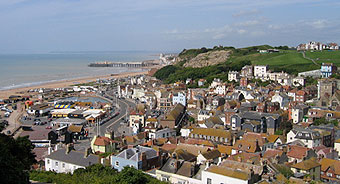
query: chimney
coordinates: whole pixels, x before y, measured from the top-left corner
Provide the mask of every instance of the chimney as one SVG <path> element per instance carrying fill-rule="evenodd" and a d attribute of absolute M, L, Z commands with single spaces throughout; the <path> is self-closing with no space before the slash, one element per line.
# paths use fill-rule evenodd
<path fill-rule="evenodd" d="M 242 162 L 242 160 L 241 156 L 238 156 L 237 160 L 239 161 L 237 162 Z"/>
<path fill-rule="evenodd" d="M 48 147 L 48 155 L 50 155 L 53 151 L 52 147 Z"/>
<path fill-rule="evenodd" d="M 218 161 L 217 165 L 219 166 L 222 162 L 222 157 L 218 157 Z"/>
<path fill-rule="evenodd" d="M 87 158 L 91 152 L 91 148 L 87 148 L 84 153 L 84 158 Z"/>
<path fill-rule="evenodd" d="M 71 153 L 72 147 L 69 143 L 68 145 L 67 143 L 66 148 L 65 154 L 69 154 L 70 151 Z"/>

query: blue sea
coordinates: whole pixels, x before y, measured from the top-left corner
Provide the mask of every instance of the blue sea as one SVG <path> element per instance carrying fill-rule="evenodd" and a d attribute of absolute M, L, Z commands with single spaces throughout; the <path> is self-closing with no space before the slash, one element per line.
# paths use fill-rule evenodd
<path fill-rule="evenodd" d="M 90 76 L 97 76 L 111 74 L 116 74 L 125 72 L 142 71 L 142 69 L 133 68 L 95 67 L 88 67 L 88 64 L 92 62 L 104 61 L 121 62 L 134 62 L 155 59 L 159 59 L 159 53 L 154 52 L 134 51 L 128 51 L 124 52 L 77 52 L 36 54 L 0 54 L 0 90 L 4 90 L 16 88 L 32 86 L 50 82 L 79 78 Z"/>

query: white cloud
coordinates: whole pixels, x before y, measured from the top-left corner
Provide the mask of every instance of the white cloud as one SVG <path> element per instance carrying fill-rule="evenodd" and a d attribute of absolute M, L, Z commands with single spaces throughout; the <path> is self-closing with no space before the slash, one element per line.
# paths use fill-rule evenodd
<path fill-rule="evenodd" d="M 316 29 L 322 29 L 328 26 L 328 21 L 324 20 L 314 20 L 316 21 L 308 22 L 306 23 Z"/>
<path fill-rule="evenodd" d="M 253 9 L 251 10 L 242 10 L 238 12 L 233 14 L 232 16 L 235 17 L 239 17 L 248 16 L 255 15 L 260 13 L 257 9 Z"/>
<path fill-rule="evenodd" d="M 247 21 L 234 24 L 237 26 L 239 26 L 246 27 L 258 25 L 260 24 L 260 21 L 256 20 L 251 20 Z"/>

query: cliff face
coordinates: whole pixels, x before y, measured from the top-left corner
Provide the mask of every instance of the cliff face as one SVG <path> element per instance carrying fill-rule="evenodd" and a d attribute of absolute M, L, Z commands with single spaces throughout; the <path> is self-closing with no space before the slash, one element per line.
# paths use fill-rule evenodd
<path fill-rule="evenodd" d="M 230 56 L 232 53 L 232 51 L 230 50 L 219 50 L 217 51 L 211 51 L 199 54 L 196 56 L 190 59 L 186 58 L 178 58 L 178 60 L 176 61 L 180 62 L 184 60 L 188 60 L 184 63 L 184 65 L 182 66 L 187 67 L 199 68 L 207 66 L 214 65 L 227 61 L 227 60 Z"/>

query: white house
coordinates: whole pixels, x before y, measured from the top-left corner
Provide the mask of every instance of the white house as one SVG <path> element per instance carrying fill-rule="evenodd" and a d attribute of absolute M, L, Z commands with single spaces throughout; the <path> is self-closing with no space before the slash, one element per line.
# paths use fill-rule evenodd
<path fill-rule="evenodd" d="M 290 143 L 295 141 L 299 141 L 309 148 L 313 148 L 321 145 L 321 136 L 319 132 L 313 130 L 307 129 L 293 128 L 287 135 L 287 143 Z"/>
<path fill-rule="evenodd" d="M 304 114 L 303 110 L 299 108 L 292 108 L 291 110 L 292 114 L 291 115 L 293 122 L 294 123 L 296 124 L 302 121 Z"/>
<path fill-rule="evenodd" d="M 255 78 L 261 78 L 261 79 L 266 77 L 267 75 L 267 66 L 259 65 L 258 66 L 254 66 L 254 74 Z"/>
<path fill-rule="evenodd" d="M 305 79 L 302 77 L 298 76 L 298 77 L 293 78 L 292 82 L 294 86 L 304 86 L 305 84 Z"/>
<path fill-rule="evenodd" d="M 179 103 L 183 105 L 184 106 L 186 106 L 186 94 L 181 92 L 177 92 L 179 93 L 174 93 L 172 97 L 172 101 L 173 105 L 179 104 Z"/>
<path fill-rule="evenodd" d="M 216 87 L 214 91 L 214 93 L 221 95 L 225 95 L 226 93 L 226 86 L 224 85 L 220 85 L 216 86 Z"/>
<path fill-rule="evenodd" d="M 84 152 L 74 151 L 69 148 L 63 149 L 59 149 L 55 151 L 52 152 L 52 148 L 48 148 L 51 153 L 45 157 L 45 170 L 48 171 L 54 171 L 57 173 L 73 173 L 76 169 L 80 168 L 84 168 L 91 165 L 99 163 L 99 156 L 91 154 L 90 153 L 88 149 Z"/>
<path fill-rule="evenodd" d="M 246 184 L 250 183 L 251 177 L 251 175 L 243 171 L 221 166 L 212 165 L 207 169 L 203 171 L 202 172 L 202 183 L 207 184 Z"/>
<path fill-rule="evenodd" d="M 275 95 L 272 96 L 272 98 L 271 102 L 278 102 L 280 104 L 280 108 L 283 109 L 285 109 L 287 106 L 289 102 L 289 98 L 288 95 L 287 95 L 283 93 L 276 92 Z"/>
<path fill-rule="evenodd" d="M 229 71 L 228 75 L 228 79 L 229 81 L 233 81 L 238 82 L 240 78 L 239 72 L 235 71 Z"/>
<path fill-rule="evenodd" d="M 170 128 L 166 128 L 164 129 L 158 130 L 154 132 L 149 132 L 149 139 L 167 138 L 171 137 L 175 137 L 176 135 L 176 130 L 174 130 Z"/>
<path fill-rule="evenodd" d="M 208 112 L 210 111 L 204 110 L 201 109 L 198 114 L 198 121 L 202 121 L 206 119 L 210 118 L 211 114 Z"/>

